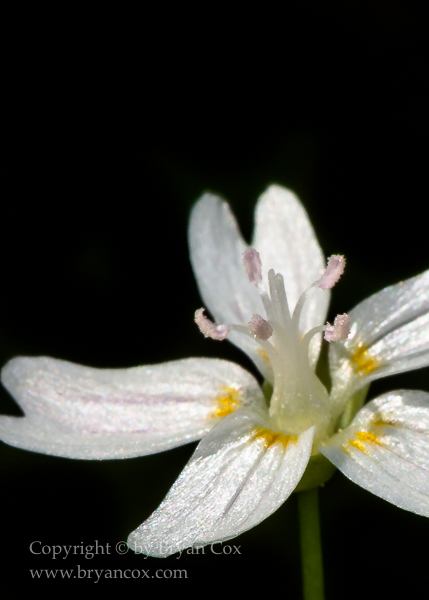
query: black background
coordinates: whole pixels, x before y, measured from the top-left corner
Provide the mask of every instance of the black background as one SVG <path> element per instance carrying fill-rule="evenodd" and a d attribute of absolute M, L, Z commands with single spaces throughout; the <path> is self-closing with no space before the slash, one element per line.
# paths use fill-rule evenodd
<path fill-rule="evenodd" d="M 32 7 L 10 18 L 3 64 L 3 136 L 5 151 L 1 209 L 1 270 L 0 357 L 3 364 L 14 355 L 48 355 L 98 367 L 124 367 L 194 356 L 220 356 L 254 369 L 246 357 L 229 344 L 204 340 L 193 323 L 193 313 L 201 304 L 188 259 L 186 233 L 189 208 L 205 189 L 218 192 L 230 201 L 246 239 L 250 239 L 255 200 L 268 184 L 277 182 L 297 191 L 310 215 L 325 254 L 342 253 L 349 259 L 346 274 L 334 291 L 330 317 L 345 312 L 372 292 L 428 269 L 426 168 L 427 129 L 423 40 L 426 32 L 421 15 L 397 3 L 327 2 L 323 7 L 311 2 L 281 12 L 213 9 L 117 13 L 95 8 L 69 13 Z M 162 560 L 115 554 L 114 548 L 156 508 L 194 450 L 190 445 L 161 455 L 119 461 L 75 461 L 38 455 L 0 445 L 3 527 L 3 568 L 15 581 L 30 582 L 28 568 L 103 568 L 188 569 L 188 580 L 115 581 L 142 593 L 161 593 L 166 589 L 203 590 L 206 582 L 224 592 L 231 580 L 258 582 L 291 598 L 300 597 L 300 579 L 296 503 L 294 497 L 265 522 L 230 543 L 241 546 L 241 554 L 228 557 L 211 554 Z M 320 491 L 327 598 L 360 597 L 362 592 L 388 597 L 406 582 L 408 595 L 418 594 L 426 579 L 428 520 L 398 509 L 337 475 Z M 30 554 L 29 544 L 36 539 L 48 545 L 111 543 L 111 554 L 90 560 L 78 555 L 63 561 Z M 369 398 L 392 388 L 429 389 L 427 369 L 378 382 L 371 387 Z M 4 389 L 0 397 L 3 414 L 20 414 Z M 75 590 L 94 588 L 89 579 L 60 583 Z M 53 589 L 54 581 L 33 584 Z"/>

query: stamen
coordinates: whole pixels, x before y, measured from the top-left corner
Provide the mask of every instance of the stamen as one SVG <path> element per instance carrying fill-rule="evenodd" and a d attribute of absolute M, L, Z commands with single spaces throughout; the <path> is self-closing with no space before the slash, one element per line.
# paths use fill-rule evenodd
<path fill-rule="evenodd" d="M 333 326 L 328 323 L 327 324 L 324 336 L 324 339 L 329 342 L 334 342 L 341 341 L 345 340 L 348 336 L 350 332 L 350 317 L 346 314 L 341 315 L 336 315 Z"/>
<path fill-rule="evenodd" d="M 201 331 L 205 337 L 209 337 L 215 340 L 222 340 L 226 339 L 229 333 L 229 328 L 225 325 L 220 325 L 218 326 L 209 319 L 203 314 L 205 310 L 204 308 L 199 308 L 195 313 L 195 321 Z"/>
<path fill-rule="evenodd" d="M 260 284 L 262 282 L 261 263 L 260 257 L 258 252 L 252 248 L 248 248 L 243 254 L 243 265 L 250 282 L 256 285 Z"/>
<path fill-rule="evenodd" d="M 254 314 L 248 324 L 249 331 L 254 335 L 257 339 L 266 340 L 273 334 L 273 329 L 269 322 L 264 319 L 259 314 Z"/>
<path fill-rule="evenodd" d="M 329 258 L 327 267 L 321 278 L 317 281 L 315 283 L 319 288 L 324 289 L 331 289 L 339 280 L 344 271 L 345 267 L 345 257 L 340 255 L 334 255 Z"/>

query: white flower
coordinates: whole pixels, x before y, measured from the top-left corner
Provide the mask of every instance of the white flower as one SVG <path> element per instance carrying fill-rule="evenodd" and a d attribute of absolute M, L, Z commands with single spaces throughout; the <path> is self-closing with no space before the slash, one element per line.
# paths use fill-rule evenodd
<path fill-rule="evenodd" d="M 23 407 L 25 418 L 1 417 L 0 436 L 7 443 L 30 450 L 74 458 L 121 458 L 154 453 L 203 438 L 195 453 L 159 508 L 128 538 L 131 548 L 155 556 L 165 556 L 191 546 L 226 540 L 256 525 L 277 509 L 297 487 L 316 485 L 327 479 L 331 472 L 325 457 L 356 483 L 402 508 L 429 517 L 429 393 L 403 390 L 382 395 L 361 408 L 367 384 L 376 378 L 429 365 L 429 272 L 385 289 L 361 303 L 347 315 L 337 316 L 333 326 L 325 323 L 330 290 L 344 270 L 344 257 L 331 257 L 327 267 L 307 216 L 296 196 L 279 186 L 270 186 L 257 203 L 255 236 L 249 249 L 243 241 L 227 204 L 214 195 L 205 194 L 193 209 L 189 231 L 191 258 L 203 300 L 217 323 L 209 321 L 201 308 L 195 318 L 204 334 L 219 340 L 227 337 L 253 360 L 273 390 L 268 408 L 264 394 L 253 376 L 234 363 L 211 359 L 190 359 L 124 370 L 96 370 L 49 358 L 15 358 L 3 368 L 2 382 Z M 320 350 L 322 330 L 330 344 L 331 391 L 330 395 L 314 373 Z"/>

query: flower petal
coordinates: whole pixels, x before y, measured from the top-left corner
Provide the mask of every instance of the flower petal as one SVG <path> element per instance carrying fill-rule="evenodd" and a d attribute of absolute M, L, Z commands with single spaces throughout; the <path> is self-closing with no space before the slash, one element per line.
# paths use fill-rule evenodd
<path fill-rule="evenodd" d="M 260 254 L 264 276 L 264 283 L 267 287 L 267 271 L 272 268 L 283 275 L 289 306 L 293 310 L 301 294 L 313 283 L 318 280 L 326 267 L 324 257 L 307 214 L 297 196 L 289 190 L 277 185 L 271 185 L 257 202 L 255 217 L 255 230 L 252 245 Z M 302 334 L 312 328 L 325 322 L 330 298 L 330 291 L 315 289 L 305 304 L 300 323 Z M 313 338 L 310 348 L 310 359 L 313 364 L 317 361 L 322 336 L 318 335 Z"/>
<path fill-rule="evenodd" d="M 218 197 L 207 193 L 196 203 L 191 213 L 189 229 L 189 237 L 190 257 L 201 296 L 205 305 L 209 309 L 218 325 L 225 324 L 246 325 L 253 314 L 260 314 L 264 310 L 260 296 L 256 288 L 249 280 L 243 265 L 243 253 L 247 247 L 239 231 L 238 226 L 228 204 Z M 227 338 L 252 358 L 265 377 L 272 379 L 269 365 L 261 352 L 260 346 L 251 338 L 232 331 Z"/>
<path fill-rule="evenodd" d="M 330 362 L 332 381 L 332 399 L 334 404 L 340 407 L 353 393 L 371 381 L 388 375 L 423 367 L 429 365 L 429 270 L 420 275 L 386 288 L 365 300 L 349 312 L 351 327 L 350 334 L 346 342 L 330 345 Z"/>
<path fill-rule="evenodd" d="M 22 357 L 11 360 L 2 371 L 3 384 L 22 406 L 26 417 L 0 417 L 0 439 L 13 446 L 43 453 L 80 459 L 123 458 L 155 453 L 200 439 L 222 417 L 246 406 L 258 411 L 266 411 L 263 395 L 253 376 L 234 363 L 213 359 L 187 359 L 156 365 L 114 370 L 90 368 L 46 357 L 28 358 Z"/>
<path fill-rule="evenodd" d="M 136 551 L 154 556 L 166 556 L 191 546 L 202 546 L 232 538 L 254 526 L 274 512 L 290 495 L 301 478 L 310 459 L 314 427 L 295 438 L 275 433 L 268 429 L 265 421 L 252 411 L 243 410 L 223 420 L 202 440 L 190 461 L 158 509 L 137 529 L 129 535 L 128 545 Z"/>
<path fill-rule="evenodd" d="M 429 393 L 417 391 L 398 391 L 385 394 L 372 401 L 358 412 L 351 424 L 343 431 L 332 438 L 327 445 L 318 449 L 350 479 L 359 485 L 386 500 L 400 507 L 424 516 L 429 516 Z"/>

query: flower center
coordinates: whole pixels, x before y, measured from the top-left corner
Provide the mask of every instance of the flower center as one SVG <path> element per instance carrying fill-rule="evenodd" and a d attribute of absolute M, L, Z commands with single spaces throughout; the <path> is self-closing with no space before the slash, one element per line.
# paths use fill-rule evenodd
<path fill-rule="evenodd" d="M 332 425 L 327 390 L 311 368 L 309 360 L 309 346 L 311 338 L 321 331 L 325 331 L 325 339 L 330 342 L 344 340 L 348 335 L 350 327 L 347 315 L 337 316 L 333 325 L 321 325 L 310 330 L 302 336 L 299 327 L 302 310 L 309 295 L 317 288 L 324 290 L 333 287 L 344 271 L 345 261 L 343 256 L 331 256 L 327 268 L 320 279 L 313 283 L 300 297 L 293 312 L 289 309 L 283 277 L 280 273 L 275 273 L 272 269 L 268 271 L 269 294 L 263 287 L 259 254 L 252 247 L 244 252 L 244 266 L 250 282 L 258 288 L 266 313 L 266 319 L 259 315 L 253 315 L 247 326 L 232 324 L 216 325 L 203 315 L 204 309 L 199 309 L 195 315 L 195 320 L 205 336 L 220 340 L 225 339 L 230 331 L 237 331 L 252 338 L 258 343 L 269 358 L 273 372 L 274 382 L 269 412 L 273 427 L 289 435 L 300 434 L 313 425 L 317 426 L 317 437 L 324 437 Z"/>

